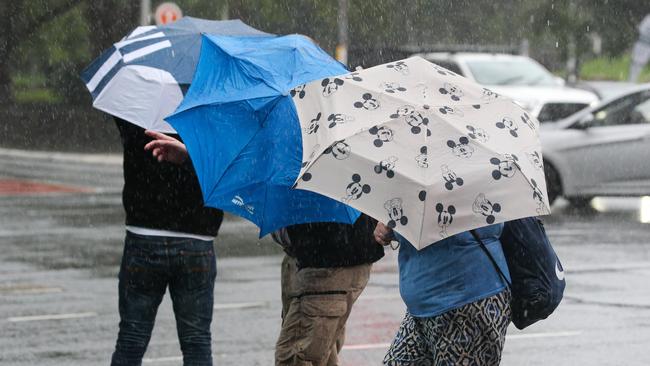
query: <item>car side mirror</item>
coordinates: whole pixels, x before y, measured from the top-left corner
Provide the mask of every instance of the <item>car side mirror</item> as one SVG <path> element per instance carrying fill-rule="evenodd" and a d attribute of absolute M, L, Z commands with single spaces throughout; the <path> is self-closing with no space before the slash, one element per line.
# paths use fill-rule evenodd
<path fill-rule="evenodd" d="M 554 78 L 555 83 L 559 86 L 563 86 L 567 83 L 566 82 L 563 78 L 556 76 Z"/>
<path fill-rule="evenodd" d="M 584 130 L 586 130 L 592 126 L 594 119 L 594 115 L 590 113 L 589 113 L 572 126 L 573 129 Z"/>

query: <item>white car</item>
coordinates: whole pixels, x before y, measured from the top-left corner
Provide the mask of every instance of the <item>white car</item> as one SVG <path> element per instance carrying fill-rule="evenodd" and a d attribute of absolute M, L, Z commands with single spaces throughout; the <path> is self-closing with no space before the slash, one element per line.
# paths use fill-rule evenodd
<path fill-rule="evenodd" d="M 478 53 L 445 53 L 437 52 L 433 53 L 418 54 L 423 58 L 477 82 L 496 92 L 514 100 L 541 122 L 554 121 L 564 118 L 597 102 L 598 98 L 595 93 L 585 90 L 565 86 L 562 79 L 553 75 L 539 63 L 529 57 L 506 54 Z"/>
<path fill-rule="evenodd" d="M 557 196 L 563 196 L 576 205 L 585 205 L 595 196 L 637 196 L 650 195 L 650 84 L 645 84 L 623 94 L 609 99 L 560 121 L 541 125 L 540 135 L 546 175 L 549 200 L 553 201 Z"/>

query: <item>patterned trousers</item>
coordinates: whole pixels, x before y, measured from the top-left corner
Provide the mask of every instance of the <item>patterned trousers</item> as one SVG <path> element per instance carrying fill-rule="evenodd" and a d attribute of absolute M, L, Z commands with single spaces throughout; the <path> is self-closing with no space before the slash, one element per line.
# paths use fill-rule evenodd
<path fill-rule="evenodd" d="M 509 306 L 511 295 L 508 289 L 493 296 L 479 300 L 436 316 L 423 318 L 417 318 L 407 313 L 389 350 L 384 359 L 384 366 L 446 366 L 451 365 L 474 366 L 499 366 L 507 328 L 511 320 L 511 311 Z"/>

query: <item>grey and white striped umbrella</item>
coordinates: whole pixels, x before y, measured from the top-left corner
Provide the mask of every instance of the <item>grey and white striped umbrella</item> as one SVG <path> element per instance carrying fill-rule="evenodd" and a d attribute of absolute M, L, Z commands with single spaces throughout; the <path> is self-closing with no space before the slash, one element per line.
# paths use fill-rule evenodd
<path fill-rule="evenodd" d="M 124 38 L 105 51 L 82 72 L 81 77 L 92 96 L 94 107 L 144 128 L 169 133 L 177 132 L 163 119 L 178 107 L 193 78 L 200 52 L 202 33 L 218 35 L 266 37 L 271 35 L 253 28 L 238 20 L 215 21 L 189 17 L 185 17 L 173 23 L 161 26 L 142 26 L 137 28 Z"/>
<path fill-rule="evenodd" d="M 543 168 L 537 121 L 512 101 L 452 72 L 418 57 L 415 57 L 313 82 L 295 89 L 292 94 L 302 129 L 303 165 L 295 188 L 314 191 L 346 203 L 393 228 L 419 249 L 448 236 L 471 229 L 519 218 L 550 213 Z"/>

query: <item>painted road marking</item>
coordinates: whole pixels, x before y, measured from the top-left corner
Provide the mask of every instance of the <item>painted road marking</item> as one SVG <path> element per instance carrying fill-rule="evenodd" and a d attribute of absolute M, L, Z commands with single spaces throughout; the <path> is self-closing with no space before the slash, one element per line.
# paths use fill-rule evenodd
<path fill-rule="evenodd" d="M 586 265 L 573 265 L 569 263 L 565 266 L 565 272 L 573 274 L 601 272 L 612 272 L 632 270 L 645 269 L 650 268 L 650 262 L 631 262 L 613 263 L 609 263 Z"/>
<path fill-rule="evenodd" d="M 534 333 L 520 334 L 506 335 L 506 339 L 510 340 L 529 339 L 544 338 L 567 337 L 580 335 L 583 331 L 566 331 L 564 332 Z M 385 349 L 390 347 L 391 343 L 373 343 L 369 344 L 365 344 L 345 345 L 343 347 L 344 350 L 355 350 L 380 349 Z"/>
<path fill-rule="evenodd" d="M 377 294 L 361 295 L 358 300 L 391 300 L 400 299 L 401 301 L 401 297 L 399 294 L 395 293 L 393 294 Z"/>
<path fill-rule="evenodd" d="M 49 287 L 34 285 L 25 284 L 25 285 L 0 286 L 0 294 L 6 294 L 4 293 L 15 294 L 37 294 L 58 293 L 63 292 L 63 289 L 59 287 Z"/>
<path fill-rule="evenodd" d="M 545 338 L 568 337 L 581 335 L 583 331 L 562 331 L 561 332 L 531 333 L 506 335 L 506 339 L 510 340 L 529 339 Z M 392 343 L 371 343 L 369 344 L 363 344 L 347 345 L 343 346 L 343 350 L 353 351 L 379 349 L 387 349 Z M 182 356 L 170 356 L 172 357 L 150 358 L 144 358 L 142 363 L 158 363 L 182 361 Z M 227 355 L 227 353 L 221 353 L 212 355 L 215 357 Z"/>
<path fill-rule="evenodd" d="M 49 161 L 86 163 L 95 164 L 120 165 L 122 164 L 122 154 L 86 154 L 64 153 L 40 151 L 29 151 L 13 149 L 0 148 L 0 155 L 9 157 L 22 158 L 39 159 Z"/>
<path fill-rule="evenodd" d="M 0 195 L 24 195 L 50 193 L 86 193 L 94 191 L 88 188 L 71 186 L 67 185 L 43 183 L 25 180 L 15 179 L 0 179 Z"/>
<path fill-rule="evenodd" d="M 563 331 L 561 332 L 535 333 L 531 333 L 517 334 L 506 335 L 506 339 L 510 340 L 525 339 L 544 338 L 567 337 L 577 336 L 583 333 L 580 331 Z"/>
<path fill-rule="evenodd" d="M 236 309 L 256 308 L 263 307 L 267 307 L 269 303 L 265 302 L 243 302 L 239 303 L 218 303 L 214 305 L 214 310 Z"/>
<path fill-rule="evenodd" d="M 581 304 L 593 305 L 600 306 L 606 306 L 618 308 L 623 308 L 646 309 L 650 309 L 650 304 L 642 303 L 632 303 L 618 302 L 595 300 L 591 300 L 574 296 L 566 296 L 565 294 L 564 298 L 575 302 Z"/>
<path fill-rule="evenodd" d="M 182 356 L 174 356 L 172 357 L 150 358 L 143 358 L 142 362 L 145 363 L 152 363 L 165 362 L 169 362 L 182 361 L 183 360 Z"/>
<path fill-rule="evenodd" d="M 80 313 L 58 314 L 51 314 L 31 316 L 15 317 L 11 317 L 7 318 L 7 321 L 12 322 L 39 321 L 50 320 L 55 320 L 74 319 L 79 318 L 94 317 L 98 315 L 97 313 L 93 312 L 86 312 L 84 313 Z"/>
<path fill-rule="evenodd" d="M 390 343 L 373 343 L 371 344 L 363 344 L 349 345 L 345 345 L 343 346 L 343 350 L 357 350 L 378 349 L 386 349 L 392 344 Z"/>

